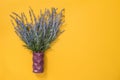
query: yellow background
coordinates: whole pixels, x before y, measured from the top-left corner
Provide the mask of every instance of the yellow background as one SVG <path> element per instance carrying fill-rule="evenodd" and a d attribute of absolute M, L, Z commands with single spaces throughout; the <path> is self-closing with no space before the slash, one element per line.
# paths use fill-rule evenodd
<path fill-rule="evenodd" d="M 119 0 L 0 0 L 0 80 L 120 80 L 120 26 L 120 6 Z M 66 31 L 58 38 L 54 44 L 52 44 L 52 48 L 47 51 L 45 55 L 45 72 L 41 74 L 38 74 L 32 73 L 32 52 L 23 47 L 23 43 L 17 36 L 14 32 L 13 26 L 11 24 L 9 14 L 14 11 L 20 13 L 20 12 L 24 12 L 28 14 L 29 6 L 31 6 L 37 15 L 39 13 L 39 9 L 49 8 L 54 7 L 56 7 L 60 9 L 65 8 L 65 18 L 66 22 L 63 27 Z"/>

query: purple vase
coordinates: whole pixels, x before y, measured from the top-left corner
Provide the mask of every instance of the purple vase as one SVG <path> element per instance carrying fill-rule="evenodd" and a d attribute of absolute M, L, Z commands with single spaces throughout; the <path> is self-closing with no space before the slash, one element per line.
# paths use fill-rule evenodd
<path fill-rule="evenodd" d="M 44 59 L 43 61 L 44 57 L 44 53 L 40 52 L 33 52 L 33 72 L 36 73 L 42 73 L 44 70 L 43 66 L 44 68 Z"/>

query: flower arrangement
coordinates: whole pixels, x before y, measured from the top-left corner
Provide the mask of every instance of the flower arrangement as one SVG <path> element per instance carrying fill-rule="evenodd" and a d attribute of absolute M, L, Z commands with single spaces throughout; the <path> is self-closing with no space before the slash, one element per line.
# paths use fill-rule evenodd
<path fill-rule="evenodd" d="M 30 8 L 29 12 L 30 20 L 29 22 L 28 19 L 24 13 L 21 13 L 19 16 L 17 13 L 13 12 L 12 13 L 10 16 L 12 19 L 12 24 L 14 27 L 16 33 L 19 37 L 25 44 L 24 47 L 25 47 L 29 49 L 33 52 L 33 72 L 36 73 L 42 73 L 44 70 L 44 54 L 47 49 L 50 48 L 50 44 L 64 31 L 60 29 L 60 28 L 64 22 L 64 9 L 63 9 L 59 12 L 58 13 L 56 8 L 51 8 L 51 10 L 47 9 L 46 8 L 43 14 L 41 9 L 40 14 L 37 18 L 35 15 L 34 11 Z"/>

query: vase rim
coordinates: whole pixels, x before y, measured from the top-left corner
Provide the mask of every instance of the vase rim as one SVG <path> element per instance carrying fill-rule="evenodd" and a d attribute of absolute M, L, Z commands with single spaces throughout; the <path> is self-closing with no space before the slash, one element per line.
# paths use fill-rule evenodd
<path fill-rule="evenodd" d="M 37 51 L 39 52 L 33 51 L 33 53 L 38 53 L 43 54 L 44 52 Z"/>

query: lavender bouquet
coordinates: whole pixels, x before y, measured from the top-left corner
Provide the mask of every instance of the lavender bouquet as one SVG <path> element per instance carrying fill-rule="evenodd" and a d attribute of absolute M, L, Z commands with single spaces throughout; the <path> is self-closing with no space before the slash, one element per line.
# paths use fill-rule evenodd
<path fill-rule="evenodd" d="M 63 32 L 60 28 L 64 22 L 64 17 L 63 13 L 64 9 L 63 9 L 59 12 L 58 13 L 56 8 L 51 8 L 51 10 L 47 9 L 46 8 L 43 14 L 41 10 L 40 13 L 40 14 L 37 18 L 35 15 L 32 9 L 30 8 L 29 12 L 30 20 L 29 22 L 28 19 L 24 13 L 21 13 L 19 16 L 18 14 L 14 12 L 13 11 L 11 15 L 10 15 L 12 19 L 12 24 L 14 27 L 16 33 L 25 44 L 24 47 L 28 48 L 28 49 L 32 50 L 33 54 L 33 72 L 36 73 L 42 73 L 44 70 L 44 54 L 47 49 L 51 47 L 50 46 L 51 42 L 52 42 Z"/>

